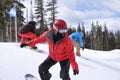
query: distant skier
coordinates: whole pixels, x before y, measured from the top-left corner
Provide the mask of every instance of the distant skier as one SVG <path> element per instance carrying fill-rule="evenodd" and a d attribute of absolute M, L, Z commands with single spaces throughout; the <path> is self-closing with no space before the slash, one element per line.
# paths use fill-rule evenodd
<path fill-rule="evenodd" d="M 71 34 L 70 34 L 69 38 L 70 37 L 73 43 L 74 47 L 76 47 L 76 54 L 77 56 L 81 56 L 80 52 L 80 48 L 82 48 L 84 51 L 84 46 L 83 37 L 82 33 L 77 31 L 78 32 L 75 32 Z"/>
<path fill-rule="evenodd" d="M 28 23 L 20 27 L 18 33 L 21 38 L 20 43 L 20 47 L 22 47 L 23 43 L 25 43 L 27 39 L 31 39 L 29 40 L 36 38 L 37 37 L 35 33 L 36 25 L 37 23 L 34 21 L 29 21 Z M 36 48 L 35 46 L 34 48 Z"/>
<path fill-rule="evenodd" d="M 49 71 L 50 68 L 58 62 L 60 63 L 61 70 L 60 73 L 60 78 L 62 78 L 62 80 L 71 80 L 69 76 L 69 71 L 70 65 L 71 63 L 74 74 L 75 75 L 79 74 L 79 70 L 78 65 L 76 62 L 74 52 L 74 47 L 71 40 L 70 39 L 68 34 L 67 33 L 67 25 L 65 21 L 60 19 L 59 19 L 55 21 L 54 24 L 54 28 L 50 29 L 50 30 L 45 32 L 37 38 L 34 39 L 30 41 L 26 44 L 23 45 L 26 46 L 28 45 L 33 47 L 38 43 L 48 42 L 49 48 L 49 56 L 47 58 L 44 62 L 40 64 L 39 69 L 39 73 L 41 80 L 50 80 L 50 79 L 52 75 Z"/>

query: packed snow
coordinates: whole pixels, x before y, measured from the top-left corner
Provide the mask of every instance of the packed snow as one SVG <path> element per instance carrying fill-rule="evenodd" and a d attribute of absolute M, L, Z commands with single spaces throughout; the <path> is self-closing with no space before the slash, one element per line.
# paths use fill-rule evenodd
<path fill-rule="evenodd" d="M 48 47 L 47 43 L 39 44 L 37 44 L 38 49 L 39 49 L 43 52 L 36 52 L 32 50 L 25 48 L 21 48 L 19 47 L 19 43 L 2 43 L 1 41 L 0 46 L 0 80 L 25 80 L 25 74 L 29 73 L 34 75 L 40 80 L 40 78 L 38 72 L 38 66 L 45 60 L 48 55 L 49 51 L 48 52 Z M 70 69 L 70 74 L 71 80 L 120 80 L 120 49 L 116 49 L 111 51 L 101 51 L 86 49 L 82 50 L 81 51 L 81 57 L 75 56 L 76 58 L 76 60 L 79 66 L 79 71 L 80 69 L 79 75 L 74 76 L 73 73 L 71 66 Z M 59 63 L 57 63 L 57 64 L 52 67 L 51 67 L 50 71 L 52 75 L 51 80 L 62 80 L 59 78 L 60 68 Z"/>

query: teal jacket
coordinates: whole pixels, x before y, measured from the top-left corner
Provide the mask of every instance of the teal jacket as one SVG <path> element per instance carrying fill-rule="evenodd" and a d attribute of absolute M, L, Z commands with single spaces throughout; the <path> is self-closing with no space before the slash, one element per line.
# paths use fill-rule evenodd
<path fill-rule="evenodd" d="M 73 43 L 74 42 L 79 42 L 80 43 L 80 47 L 83 48 L 84 48 L 84 46 L 83 37 L 81 32 L 75 32 L 69 35 L 69 36 Z"/>

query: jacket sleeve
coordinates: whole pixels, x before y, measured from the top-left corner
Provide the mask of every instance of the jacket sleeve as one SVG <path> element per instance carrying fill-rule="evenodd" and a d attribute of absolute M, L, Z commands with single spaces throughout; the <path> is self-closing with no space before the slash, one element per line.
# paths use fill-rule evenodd
<path fill-rule="evenodd" d="M 84 45 L 82 35 L 80 32 L 78 35 L 79 39 L 80 47 L 84 48 Z"/>
<path fill-rule="evenodd" d="M 67 46 L 66 50 L 68 58 L 69 58 L 70 62 L 71 65 L 73 70 L 75 70 L 79 71 L 78 65 L 75 59 L 74 48 L 71 40 L 70 39 L 69 37 L 67 41 Z"/>
<path fill-rule="evenodd" d="M 31 40 L 27 43 L 29 46 L 34 47 L 35 45 L 39 43 L 43 43 L 46 42 L 47 39 L 46 38 L 47 31 L 45 32 L 38 37 L 32 40 Z"/>

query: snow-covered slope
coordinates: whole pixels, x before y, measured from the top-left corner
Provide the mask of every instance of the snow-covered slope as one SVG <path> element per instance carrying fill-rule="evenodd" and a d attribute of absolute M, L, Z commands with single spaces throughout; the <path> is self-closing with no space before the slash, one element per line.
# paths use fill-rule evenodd
<path fill-rule="evenodd" d="M 39 53 L 29 49 L 19 47 L 19 43 L 0 43 L 0 80 L 25 80 L 24 77 L 26 73 L 30 73 L 38 77 L 39 79 L 38 68 L 38 67 L 44 60 L 48 55 L 48 48 L 47 44 L 39 44 L 37 45 L 39 49 L 44 50 L 44 53 Z M 80 71 L 79 75 L 75 76 L 73 74 L 72 68 L 70 68 L 70 74 L 71 80 L 120 80 L 120 50 L 118 49 L 111 51 L 98 51 L 86 49 L 83 52 L 81 49 L 81 53 L 82 57 L 77 57 L 76 55 L 76 60 L 79 66 Z M 62 80 L 59 78 L 59 74 L 60 68 L 59 63 L 55 64 L 50 70 L 51 74 L 52 72 L 52 76 L 51 80 Z"/>

